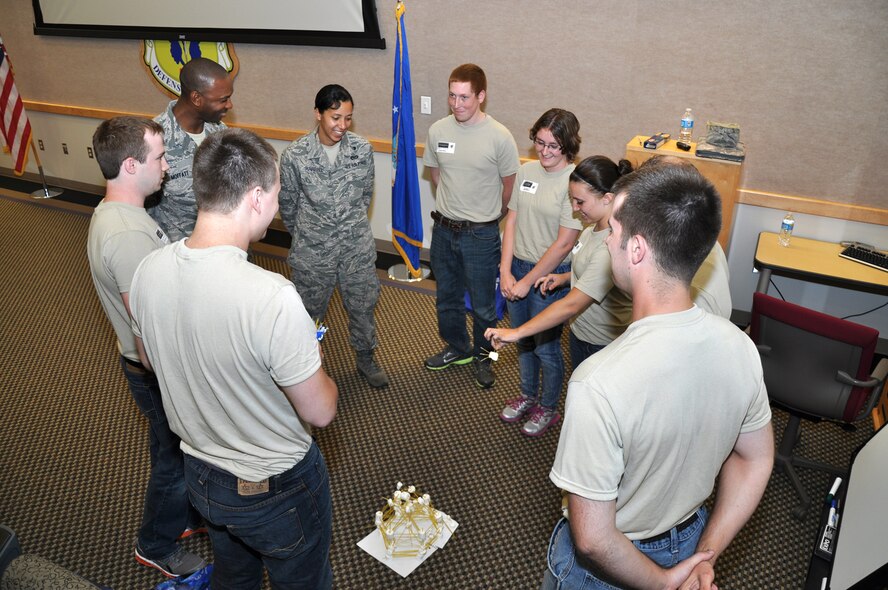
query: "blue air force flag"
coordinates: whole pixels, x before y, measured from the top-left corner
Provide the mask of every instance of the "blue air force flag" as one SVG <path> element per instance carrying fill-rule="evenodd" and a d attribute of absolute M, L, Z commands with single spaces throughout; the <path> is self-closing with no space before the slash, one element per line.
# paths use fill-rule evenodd
<path fill-rule="evenodd" d="M 419 257 L 423 239 L 423 231 L 420 196 L 417 170 L 409 59 L 404 19 L 405 8 L 403 2 L 398 2 L 396 8 L 397 35 L 394 68 L 394 80 L 392 102 L 392 239 L 394 245 L 401 255 L 411 275 L 417 278 L 421 276 Z"/>

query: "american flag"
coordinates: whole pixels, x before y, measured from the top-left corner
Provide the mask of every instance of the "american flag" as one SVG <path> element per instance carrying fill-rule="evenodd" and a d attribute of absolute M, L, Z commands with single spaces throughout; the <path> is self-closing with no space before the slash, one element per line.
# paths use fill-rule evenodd
<path fill-rule="evenodd" d="M 14 164 L 14 171 L 16 175 L 21 175 L 25 168 L 31 137 L 31 127 L 20 96 L 15 86 L 12 69 L 1 37 L 0 39 L 0 133 L 4 141 L 4 150 L 11 154 Z"/>

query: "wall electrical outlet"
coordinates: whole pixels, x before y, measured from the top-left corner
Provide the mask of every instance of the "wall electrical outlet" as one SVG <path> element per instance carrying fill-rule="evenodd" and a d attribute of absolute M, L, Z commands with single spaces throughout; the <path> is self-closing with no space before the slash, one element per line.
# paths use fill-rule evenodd
<path fill-rule="evenodd" d="M 431 96 L 421 96 L 420 106 L 420 110 L 421 114 L 431 115 Z"/>
<path fill-rule="evenodd" d="M 44 144 L 42 139 L 38 139 L 38 146 L 40 151 L 45 151 L 44 148 Z"/>
<path fill-rule="evenodd" d="M 87 146 L 87 153 L 89 158 L 92 159 L 94 158 L 93 151 L 92 147 Z"/>
<path fill-rule="evenodd" d="M 66 143 L 62 143 L 63 154 L 67 155 L 69 154 L 67 145 Z"/>

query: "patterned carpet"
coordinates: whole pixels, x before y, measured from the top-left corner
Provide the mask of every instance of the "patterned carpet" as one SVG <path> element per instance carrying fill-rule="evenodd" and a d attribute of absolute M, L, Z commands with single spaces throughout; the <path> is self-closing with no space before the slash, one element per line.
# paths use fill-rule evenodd
<path fill-rule="evenodd" d="M 316 433 L 330 470 L 334 504 L 333 565 L 337 589 L 537 588 L 544 568 L 548 537 L 559 515 L 560 493 L 546 478 L 557 444 L 557 429 L 536 441 L 521 436 L 518 425 L 506 425 L 496 417 L 505 400 L 518 390 L 514 346 L 506 350 L 496 365 L 498 382 L 491 391 L 477 389 L 468 366 L 433 372 L 422 369 L 422 359 L 439 349 L 432 295 L 422 291 L 385 283 L 378 308 L 379 358 L 393 382 L 386 390 L 371 390 L 355 371 L 353 355 L 348 346 L 345 314 L 335 298 L 326 321 L 331 329 L 324 343 L 325 366 L 340 388 L 339 414 L 331 426 Z M 89 276 L 85 250 L 88 215 L 0 195 L 0 515 L 0 520 L 18 533 L 23 548 L 113 589 L 150 589 L 164 577 L 135 563 L 131 555 L 148 469 L 147 430 L 117 365 L 113 334 L 102 313 Z M 817 509 L 800 523 L 790 516 L 796 498 L 785 477 L 774 473 L 760 509 L 718 563 L 718 585 L 724 589 L 801 588 L 815 536 Z M 373 515 L 398 480 L 430 493 L 436 505 L 461 523 L 453 539 L 405 580 L 355 546 L 373 528 Z M 852 434 L 826 423 L 804 426 L 801 453 L 836 463 L 847 463 L 851 451 L 872 432 L 869 423 Z M 828 475 L 801 470 L 802 481 L 815 497 L 824 496 L 831 480 Z M 256 254 L 258 264 L 287 275 L 282 258 Z M 207 538 L 190 538 L 186 547 L 211 558 Z M 775 412 L 775 426 L 781 433 L 786 416 Z"/>

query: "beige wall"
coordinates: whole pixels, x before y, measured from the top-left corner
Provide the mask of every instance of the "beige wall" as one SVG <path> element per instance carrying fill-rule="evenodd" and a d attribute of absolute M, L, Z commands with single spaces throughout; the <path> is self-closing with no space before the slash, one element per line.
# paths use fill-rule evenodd
<path fill-rule="evenodd" d="M 430 123 L 446 114 L 446 77 L 454 65 L 472 60 L 486 69 L 490 81 L 488 112 L 511 129 L 524 155 L 531 153 L 526 131 L 543 110 L 555 105 L 575 111 L 581 121 L 584 140 L 581 154 L 622 155 L 626 141 L 637 133 L 676 132 L 683 108 L 693 107 L 700 128 L 707 119 L 738 122 L 748 151 L 743 188 L 884 208 L 888 171 L 881 155 L 888 117 L 888 0 L 820 0 L 670 1 L 620 0 L 541 2 L 506 0 L 407 1 L 407 19 L 416 112 L 420 94 L 433 96 L 433 116 L 416 115 L 417 140 L 422 143 Z M 356 131 L 371 138 L 389 139 L 394 33 L 393 0 L 377 0 L 380 23 L 389 48 L 380 50 L 237 44 L 235 49 L 240 61 L 233 122 L 301 130 L 311 128 L 313 95 L 323 83 L 342 82 L 356 98 Z M 0 0 L 0 30 L 15 65 L 18 87 L 24 99 L 76 106 L 149 113 L 160 112 L 168 99 L 150 80 L 140 62 L 140 41 L 33 36 L 31 0 Z"/>

